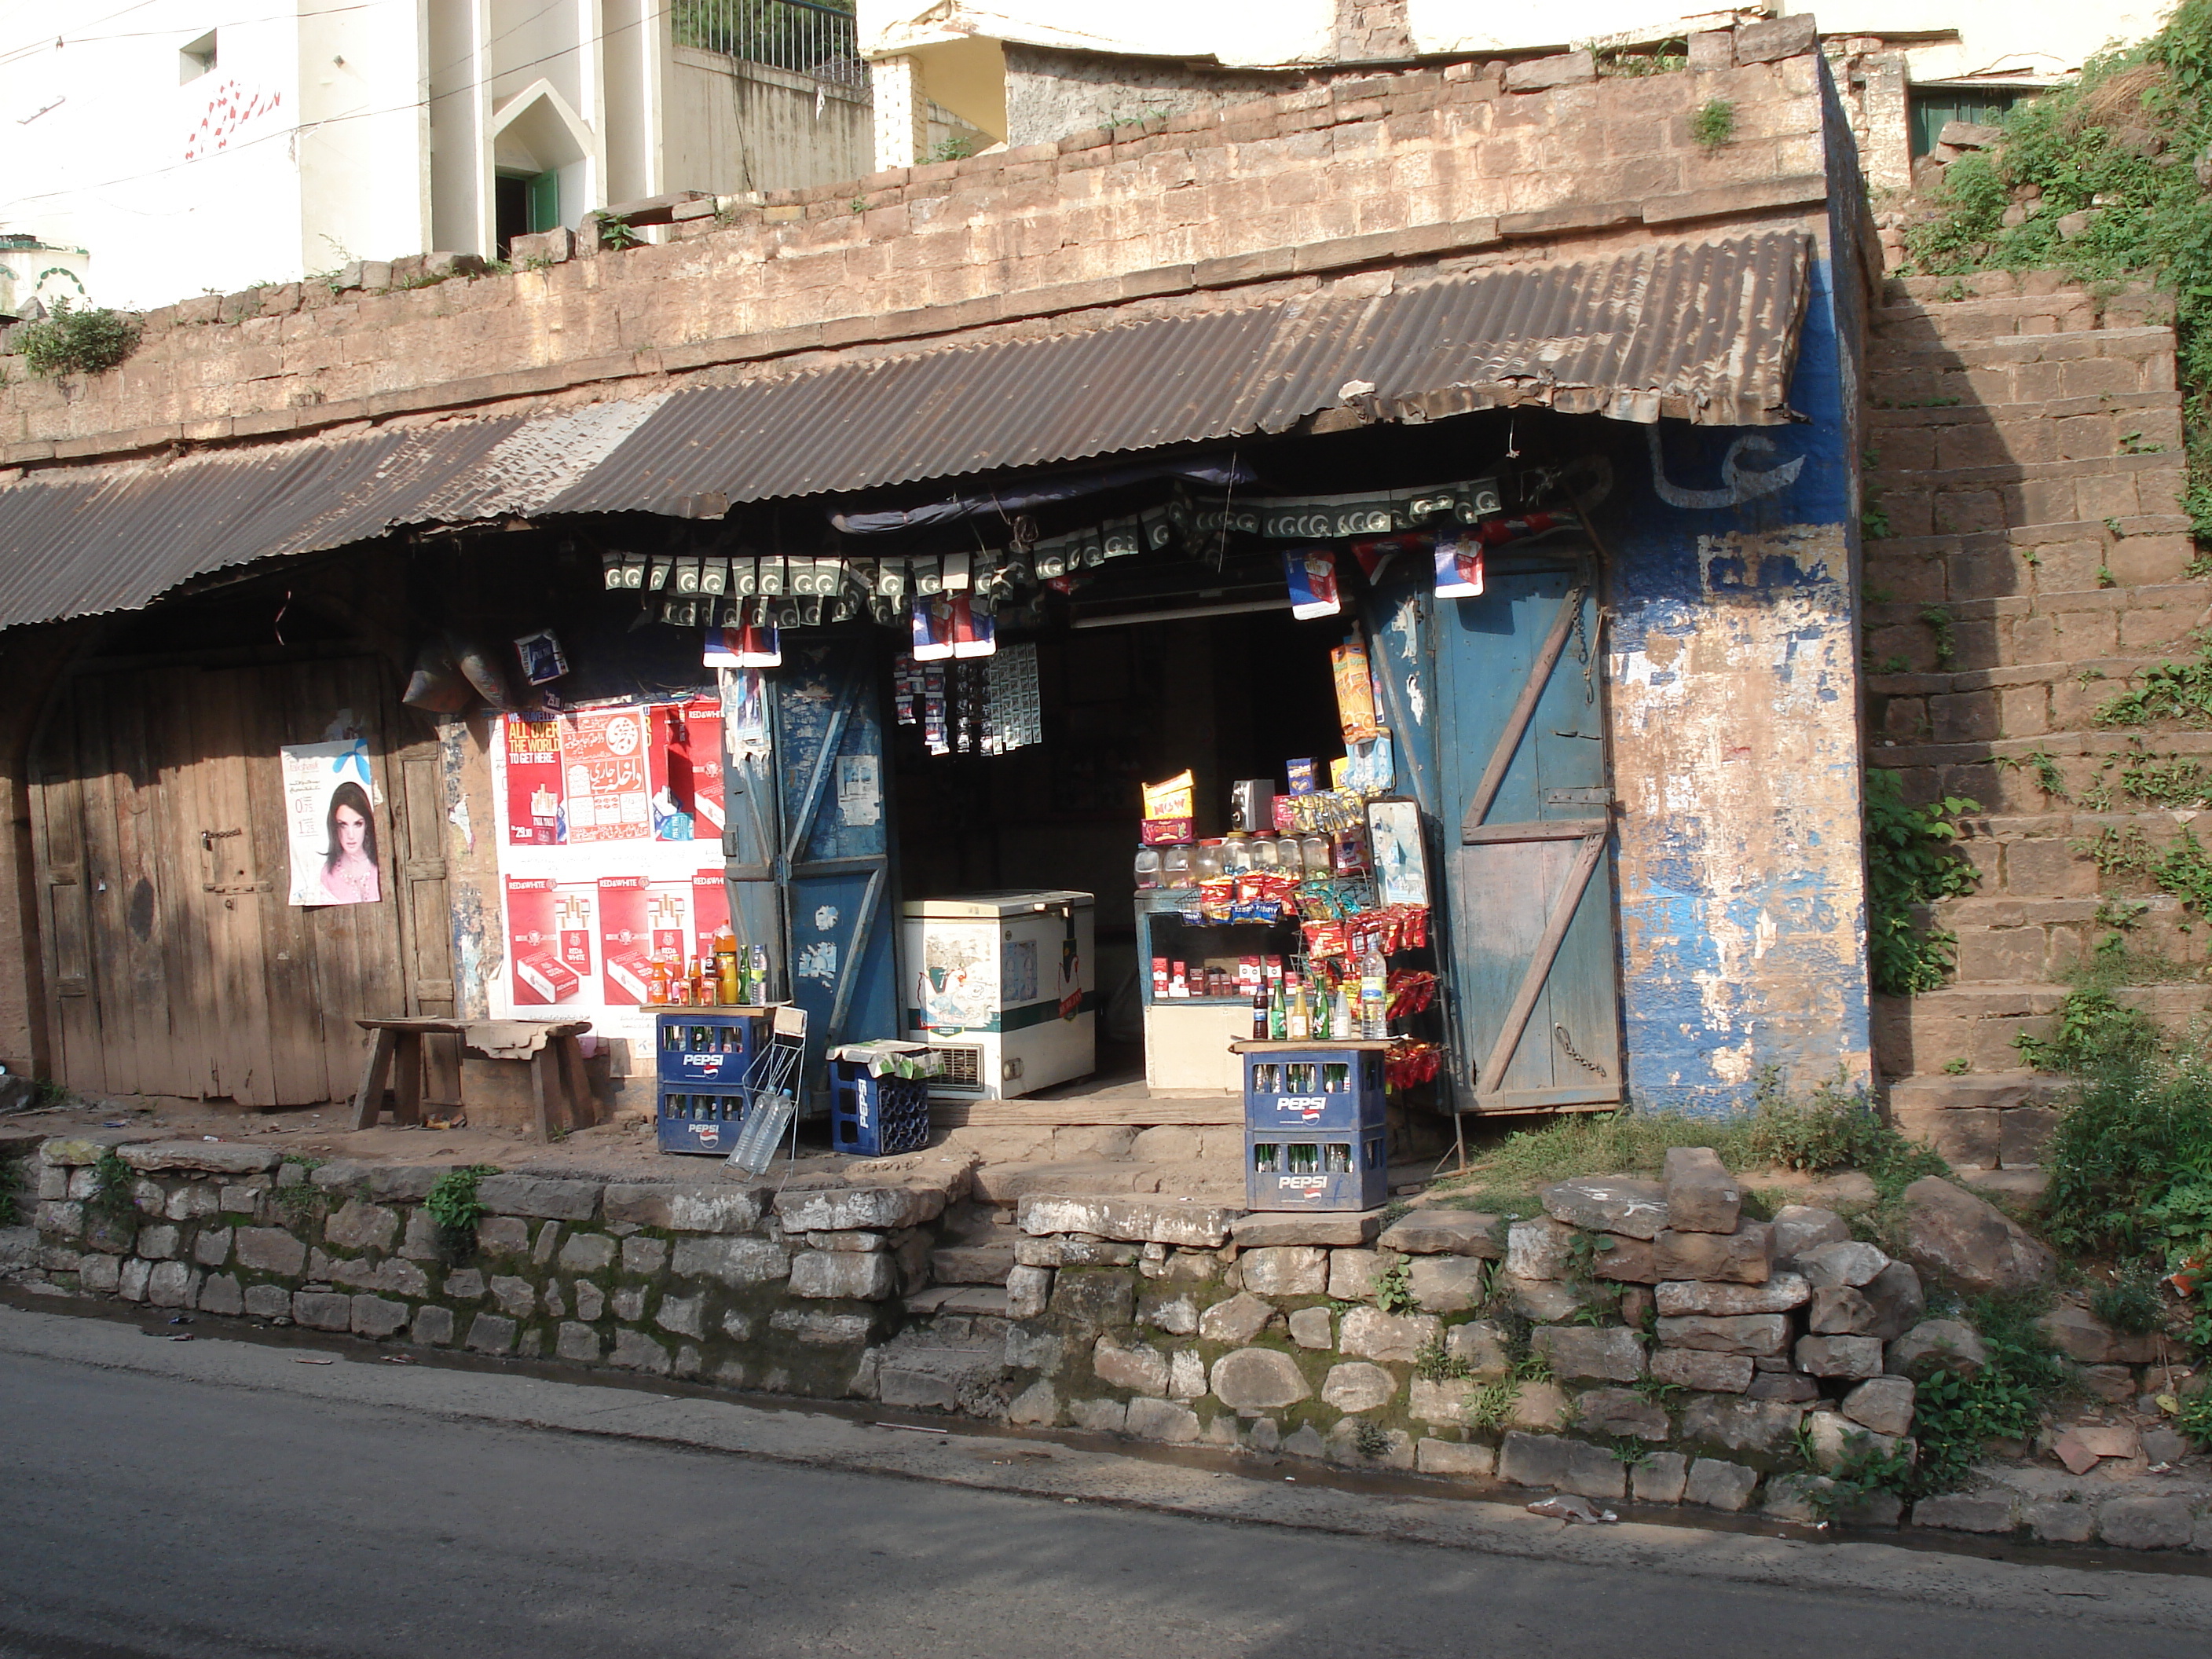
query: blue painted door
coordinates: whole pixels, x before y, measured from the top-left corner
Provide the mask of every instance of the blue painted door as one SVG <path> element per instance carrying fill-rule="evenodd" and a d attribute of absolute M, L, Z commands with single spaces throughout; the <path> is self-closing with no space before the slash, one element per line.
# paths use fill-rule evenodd
<path fill-rule="evenodd" d="M 1418 799 L 1431 830 L 1433 905 L 1444 980 L 1451 1106 L 1461 1111 L 1511 1113 L 1600 1105 L 1622 1100 L 1611 823 L 1598 604 L 1589 568 L 1507 559 L 1495 562 L 1482 596 L 1439 601 L 1424 582 L 1379 590 L 1370 618 L 1376 677 L 1400 749 L 1401 791 Z"/>
<path fill-rule="evenodd" d="M 775 864 L 782 900 L 787 995 L 808 1012 L 809 1095 L 822 1090 L 821 1055 L 841 1043 L 898 1036 L 888 790 L 877 665 L 872 640 L 831 640 L 786 647 L 783 665 L 770 675 L 779 822 Z"/>

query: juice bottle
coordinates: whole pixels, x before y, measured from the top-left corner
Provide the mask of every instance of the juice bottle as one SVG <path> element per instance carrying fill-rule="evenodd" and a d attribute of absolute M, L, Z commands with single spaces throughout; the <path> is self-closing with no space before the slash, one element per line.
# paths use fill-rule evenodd
<path fill-rule="evenodd" d="M 718 931 L 714 939 L 714 971 L 716 1002 L 733 1006 L 740 1001 L 740 977 L 737 943 L 732 931 L 726 925 Z"/>
<path fill-rule="evenodd" d="M 1291 988 L 1286 1024 L 1288 1039 L 1291 1041 L 1306 1041 L 1311 1037 L 1305 985 L 1302 976 Z"/>
<path fill-rule="evenodd" d="M 647 1001 L 648 1006 L 665 1006 L 670 1005 L 672 995 L 671 975 L 668 965 L 661 957 L 654 957 L 648 966 L 647 978 Z"/>
<path fill-rule="evenodd" d="M 668 981 L 666 1001 L 670 1006 L 690 1006 L 692 982 L 676 964 L 670 963 L 665 968 Z"/>

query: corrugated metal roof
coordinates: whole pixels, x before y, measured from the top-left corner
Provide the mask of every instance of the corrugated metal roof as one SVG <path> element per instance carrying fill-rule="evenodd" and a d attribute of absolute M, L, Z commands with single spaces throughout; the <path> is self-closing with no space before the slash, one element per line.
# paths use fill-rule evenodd
<path fill-rule="evenodd" d="M 523 422 L 517 417 L 285 444 L 270 449 L 207 454 L 32 477 L 0 490 L 0 627 L 139 607 L 194 577 L 254 561 L 331 549 L 377 536 L 417 518 L 423 501 L 472 470 Z"/>
<path fill-rule="evenodd" d="M 1348 383 L 1370 382 L 1380 413 L 1407 421 L 1530 403 L 1647 422 L 1666 416 L 1725 426 L 1780 423 L 1808 289 L 1810 239 L 1793 231 L 1706 245 L 1649 247 L 1603 261 L 1522 266 L 1411 285 L 1377 296 L 1318 297 L 1030 340 L 999 341 L 521 417 L 499 417 L 41 475 L 0 488 L 0 627 L 142 606 L 193 578 L 260 560 L 330 550 L 410 525 L 553 512 L 629 511 L 715 517 L 732 503 L 835 492 L 1285 429 L 1345 400 Z"/>
<path fill-rule="evenodd" d="M 842 491 L 1291 428 L 1311 414 L 1340 405 L 1347 382 L 1371 382 L 1382 411 L 1407 420 L 1528 404 L 1648 422 L 1664 416 L 1729 426 L 1782 423 L 1807 289 L 1810 239 L 1796 231 L 1711 244 L 1649 247 L 1604 261 L 1516 267 L 1410 286 L 1374 297 L 1306 300 L 1045 338 L 970 345 L 678 394 L 551 507 L 556 511 L 645 510 L 682 516 L 717 515 L 730 503 Z"/>

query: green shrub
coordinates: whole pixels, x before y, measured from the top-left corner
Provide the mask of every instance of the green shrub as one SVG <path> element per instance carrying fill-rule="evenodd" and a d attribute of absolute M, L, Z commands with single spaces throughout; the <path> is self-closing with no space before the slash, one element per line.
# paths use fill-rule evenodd
<path fill-rule="evenodd" d="M 2044 1202 L 2045 1229 L 2053 1242 L 2067 1250 L 2110 1252 L 2133 1258 L 2168 1242 L 2154 1212 L 2178 1181 L 2212 1180 L 2212 1072 L 2192 1060 L 2187 1063 L 2122 1066 L 2087 1079 L 2063 1109 L 2044 1159 L 2051 1178 Z"/>
<path fill-rule="evenodd" d="M 2106 1323 L 2128 1334 L 2148 1335 L 2164 1328 L 2166 1309 L 2160 1286 L 2162 1275 L 2157 1264 L 2147 1260 L 2131 1264 L 2118 1274 L 2112 1284 L 2099 1288 L 2091 1295 L 2091 1310 Z"/>
<path fill-rule="evenodd" d="M 102 373 L 126 359 L 138 342 L 139 322 L 104 307 L 77 311 L 67 299 L 59 299 L 47 319 L 22 327 L 17 336 L 17 345 L 27 368 L 35 375 L 52 376 L 72 373 L 91 374 Z"/>
<path fill-rule="evenodd" d="M 1690 119 L 1690 133 L 1694 142 L 1709 149 L 1720 148 L 1731 141 L 1735 135 L 1736 122 L 1735 107 L 1729 100 L 1716 97 L 1709 100 L 1696 111 Z"/>
<path fill-rule="evenodd" d="M 426 1196 L 423 1207 L 437 1226 L 439 1252 L 449 1262 L 465 1261 L 473 1251 L 475 1231 L 486 1212 L 477 1190 L 483 1177 L 499 1173 L 495 1165 L 459 1166 L 441 1175 Z"/>
<path fill-rule="evenodd" d="M 2158 1051 L 2160 1040 L 2156 1024 L 2142 1012 L 2118 1002 L 2108 990 L 2082 986 L 2069 992 L 2058 1011 L 2056 1032 L 2047 1039 L 2023 1032 L 2014 1040 L 2024 1060 L 2035 1070 L 2079 1074 L 2140 1066 Z"/>
<path fill-rule="evenodd" d="M 1916 808 L 1904 801 L 1896 774 L 1875 768 L 1865 775 L 1865 836 L 1868 866 L 1869 946 L 1874 988 L 1883 994 L 1905 995 L 1938 988 L 1952 966 L 1954 935 L 1921 925 L 1917 909 L 1938 899 L 1970 893 L 1979 880 L 1979 869 L 1955 852 L 1961 816 L 1979 811 L 1978 802 L 1952 796 Z"/>
<path fill-rule="evenodd" d="M 1837 1485 L 1824 1504 L 1830 1513 L 1879 1491 L 1912 1499 L 1951 1492 L 1963 1486 L 1990 1440 L 2032 1441 L 2042 1424 L 2046 1402 L 2067 1383 L 2067 1366 L 2035 1323 L 2048 1299 L 2032 1295 L 1982 1297 L 1960 1310 L 1979 1333 L 1989 1355 L 1987 1365 L 1970 1378 L 1940 1370 L 1917 1384 L 1913 1426 L 1917 1456 L 1884 1451 L 1865 1437 L 1854 1437 L 1833 1475 Z"/>

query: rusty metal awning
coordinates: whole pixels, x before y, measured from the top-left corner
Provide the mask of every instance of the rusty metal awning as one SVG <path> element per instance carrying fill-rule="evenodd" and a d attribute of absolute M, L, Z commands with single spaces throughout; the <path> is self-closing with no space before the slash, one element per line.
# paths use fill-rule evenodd
<path fill-rule="evenodd" d="M 1043 338 L 969 345 L 674 395 L 605 461 L 551 504 L 553 511 L 639 511 L 714 517 L 734 503 L 836 492 L 1291 428 L 1312 415 L 1345 404 L 1347 385 L 1370 385 L 1377 414 L 1414 421 L 1491 408 L 1534 405 L 1649 423 L 1665 417 L 1729 427 L 1791 421 L 1786 394 L 1806 300 L 1812 242 L 1790 231 L 1711 244 L 1652 246 L 1602 261 L 1522 266 L 1402 287 L 1377 296 L 1304 300 Z"/>
<path fill-rule="evenodd" d="M 478 419 L 35 475 L 0 489 L 0 627 L 141 607 L 194 579 L 263 560 L 331 550 L 412 525 L 467 523 L 511 514 L 634 512 L 710 518 L 738 503 L 854 490 L 1291 429 L 1314 415 L 1352 404 L 1366 416 L 1416 422 L 1483 409 L 1532 405 L 1643 422 L 1673 418 L 1729 427 L 1792 421 L 1786 398 L 1809 284 L 1812 240 L 1795 230 L 1706 244 L 1647 246 L 1604 260 L 1521 265 L 1399 286 L 1384 295 L 1309 298 L 1029 339 L 999 340 L 524 416 Z"/>

